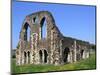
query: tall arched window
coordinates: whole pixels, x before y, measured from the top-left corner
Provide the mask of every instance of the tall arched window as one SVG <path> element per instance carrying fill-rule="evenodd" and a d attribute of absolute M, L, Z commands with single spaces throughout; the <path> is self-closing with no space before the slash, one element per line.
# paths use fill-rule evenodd
<path fill-rule="evenodd" d="M 24 32 L 24 40 L 29 41 L 30 39 L 30 33 L 31 31 L 28 23 L 25 23 L 23 30 Z"/>
<path fill-rule="evenodd" d="M 33 24 L 39 23 L 38 22 L 38 16 L 34 16 L 36 17 L 33 17 Z"/>
<path fill-rule="evenodd" d="M 31 32 L 29 27 L 28 26 L 27 33 L 27 41 L 30 41 L 30 34 Z"/>
<path fill-rule="evenodd" d="M 40 24 L 41 22 L 41 36 L 42 38 L 46 38 L 47 32 L 47 25 L 45 17 L 41 20 Z"/>

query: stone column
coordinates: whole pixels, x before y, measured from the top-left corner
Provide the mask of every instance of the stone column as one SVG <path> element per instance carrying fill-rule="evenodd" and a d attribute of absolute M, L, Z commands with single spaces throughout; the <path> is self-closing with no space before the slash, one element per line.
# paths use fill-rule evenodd
<path fill-rule="evenodd" d="M 82 58 L 85 59 L 86 57 L 86 51 L 84 47 L 83 51 L 84 49 Z"/>
<path fill-rule="evenodd" d="M 26 53 L 26 64 L 28 64 L 28 53 Z"/>
<path fill-rule="evenodd" d="M 38 35 L 37 33 L 34 33 L 33 37 L 34 35 L 34 41 L 35 51 L 34 49 L 35 55 L 35 64 L 39 64 L 39 53 L 37 49 L 37 47 Z"/>
<path fill-rule="evenodd" d="M 42 34 L 41 36 L 42 30 L 41 32 L 41 27 L 39 27 L 39 40 L 41 40 Z"/>
<path fill-rule="evenodd" d="M 38 64 L 38 57 L 39 59 L 37 48 L 37 38 L 38 34 L 36 33 L 32 33 L 31 36 L 31 46 L 32 54 L 31 59 L 33 59 L 33 62 L 31 63 Z"/>
<path fill-rule="evenodd" d="M 73 62 L 72 57 L 72 49 L 70 52 L 70 63 L 72 63 Z"/>
<path fill-rule="evenodd" d="M 79 44 L 79 60 L 81 60 L 81 49 Z"/>
<path fill-rule="evenodd" d="M 35 58 L 34 53 L 35 55 L 34 50 L 34 41 L 32 31 L 31 34 L 31 54 L 30 59 L 31 57 L 31 63 L 35 64 L 34 63 Z"/>
<path fill-rule="evenodd" d="M 30 61 L 31 65 L 33 62 L 33 58 L 32 54 L 33 56 L 33 51 L 31 50 L 30 57 Z"/>
<path fill-rule="evenodd" d="M 24 52 L 22 52 L 20 59 L 21 57 L 21 63 L 24 64 L 25 64 L 24 60 L 25 62 Z"/>
<path fill-rule="evenodd" d="M 69 52 L 68 55 L 67 62 L 70 62 L 71 61 L 71 57 Z"/>
<path fill-rule="evenodd" d="M 55 62 L 54 63 L 55 65 L 59 65 L 59 53 L 57 52 L 55 52 Z"/>
<path fill-rule="evenodd" d="M 44 50 L 42 50 L 42 62 L 44 65 Z"/>
<path fill-rule="evenodd" d="M 55 65 L 59 65 L 60 63 L 60 57 L 59 48 L 60 50 L 59 46 L 59 42 L 58 33 L 56 32 L 54 36 L 54 46 L 55 58 L 54 56 Z"/>
<path fill-rule="evenodd" d="M 63 62 L 62 51 L 62 40 L 60 40 L 60 57 L 61 65 Z"/>
<path fill-rule="evenodd" d="M 16 52 L 16 65 L 21 65 L 21 61 L 20 58 L 21 60 L 20 54 L 21 56 L 20 52 L 21 51 L 17 49 Z"/>
<path fill-rule="evenodd" d="M 76 62 L 77 61 L 76 58 L 76 40 L 74 40 L 74 61 Z"/>
<path fill-rule="evenodd" d="M 53 64 L 53 51 L 54 49 L 53 48 L 53 43 L 54 45 L 53 41 L 54 43 L 53 39 L 54 35 L 53 37 L 53 30 L 51 30 L 51 54 L 50 55 L 51 59 L 50 63 Z"/>
<path fill-rule="evenodd" d="M 19 44 L 20 48 L 19 46 L 18 52 L 19 56 L 18 54 L 18 60 L 15 62 L 18 62 L 19 65 L 23 64 L 22 61 L 22 52 L 21 54 L 22 46 L 22 40 L 20 38 Z"/>
<path fill-rule="evenodd" d="M 89 58 L 90 52 L 89 54 L 89 49 L 87 49 L 87 50 L 86 54 L 87 52 L 86 58 Z"/>

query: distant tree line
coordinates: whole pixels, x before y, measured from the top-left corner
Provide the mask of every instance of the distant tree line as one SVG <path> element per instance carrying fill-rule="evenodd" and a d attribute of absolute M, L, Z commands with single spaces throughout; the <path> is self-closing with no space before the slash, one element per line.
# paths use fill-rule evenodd
<path fill-rule="evenodd" d="M 92 49 L 95 50 L 96 50 L 96 45 L 92 45 Z"/>

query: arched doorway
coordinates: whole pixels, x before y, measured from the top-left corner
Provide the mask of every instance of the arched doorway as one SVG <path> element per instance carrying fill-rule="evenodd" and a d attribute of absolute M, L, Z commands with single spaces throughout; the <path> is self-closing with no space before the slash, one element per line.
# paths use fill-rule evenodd
<path fill-rule="evenodd" d="M 48 55 L 46 50 L 44 50 L 44 63 L 47 63 L 47 57 Z"/>
<path fill-rule="evenodd" d="M 42 63 L 42 57 L 43 55 L 41 50 L 39 51 L 39 55 L 40 59 L 39 57 L 40 63 Z"/>
<path fill-rule="evenodd" d="M 63 57 L 64 55 L 63 59 L 64 63 L 67 63 L 68 61 L 68 54 L 70 51 L 68 47 L 66 47 L 63 52 Z"/>
<path fill-rule="evenodd" d="M 82 49 L 80 53 L 81 54 L 81 58 L 83 58 L 84 50 Z"/>
<path fill-rule="evenodd" d="M 47 58 L 48 54 L 46 50 L 42 49 L 44 50 L 40 50 L 39 53 L 39 59 L 40 63 L 47 63 Z"/>
<path fill-rule="evenodd" d="M 28 50 L 28 63 L 30 63 L 30 52 Z"/>
<path fill-rule="evenodd" d="M 26 59 L 27 55 L 26 57 L 26 52 L 24 52 L 24 63 L 26 63 Z"/>

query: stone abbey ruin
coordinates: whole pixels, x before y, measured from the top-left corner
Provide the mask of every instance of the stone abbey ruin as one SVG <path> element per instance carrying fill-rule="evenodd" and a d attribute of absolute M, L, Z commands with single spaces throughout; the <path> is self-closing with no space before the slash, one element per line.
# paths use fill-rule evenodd
<path fill-rule="evenodd" d="M 89 56 L 89 51 L 91 47 L 90 48 L 90 43 L 85 41 L 79 40 L 74 38 L 68 37 L 63 36 L 62 34 L 57 27 L 54 19 L 51 13 L 47 11 L 38 11 L 40 12 L 36 12 L 27 16 L 26 17 L 24 21 L 21 29 L 20 34 L 19 40 L 16 52 L 16 63 L 17 65 L 30 64 L 52 64 L 57 65 L 61 64 L 72 63 L 82 59 L 88 58 Z M 43 27 L 45 20 L 46 22 L 46 37 L 43 37 Z M 30 28 L 30 33 L 28 36 L 28 28 Z M 28 37 L 29 35 L 29 39 L 28 41 Z"/>

